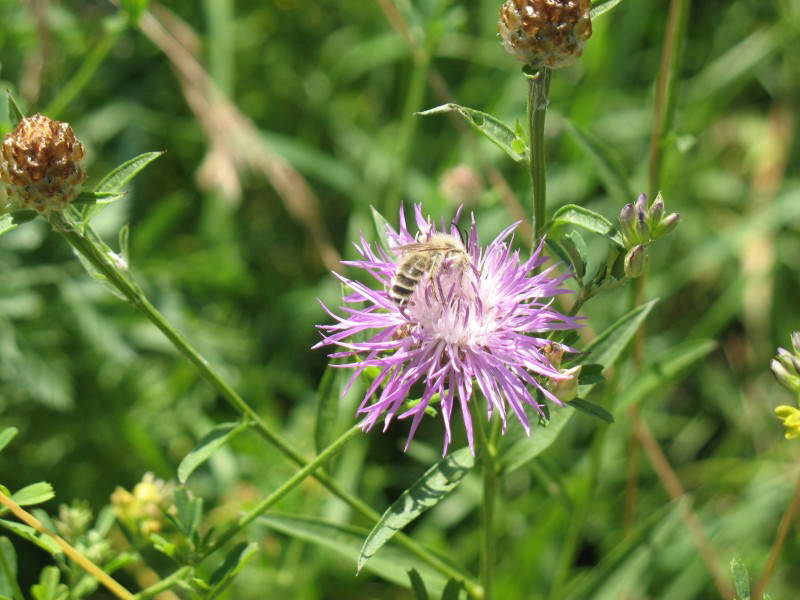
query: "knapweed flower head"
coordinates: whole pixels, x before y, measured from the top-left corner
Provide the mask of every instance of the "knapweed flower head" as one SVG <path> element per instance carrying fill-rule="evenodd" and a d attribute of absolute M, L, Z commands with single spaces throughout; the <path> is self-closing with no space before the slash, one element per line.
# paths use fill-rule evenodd
<path fill-rule="evenodd" d="M 590 12 L 591 4 L 590 0 L 507 0 L 501 7 L 498 29 L 503 44 L 506 50 L 517 58 L 537 68 L 542 66 L 553 69 L 569 66 L 582 54 L 586 42 L 592 33 Z"/>
<path fill-rule="evenodd" d="M 75 136 L 70 124 L 53 120 L 40 114 L 22 119 L 14 130 L 4 137 L 0 154 L 0 179 L 6 186 L 8 209 L 32 209 L 43 215 L 56 211 L 63 211 L 78 195 L 86 174 L 82 164 L 85 153 L 83 146 Z"/>
<path fill-rule="evenodd" d="M 366 417 L 362 424 L 366 431 L 382 420 L 384 432 L 394 419 L 411 419 L 407 448 L 429 406 L 438 401 L 444 424 L 444 454 L 451 442 L 453 413 L 461 412 L 470 448 L 474 447 L 471 409 L 485 410 L 489 419 L 497 412 L 505 430 L 508 414 L 512 412 L 529 434 L 529 409 L 543 415 L 543 407 L 536 399 L 536 390 L 556 404 L 563 404 L 548 386 L 549 382 L 568 379 L 550 359 L 546 350 L 553 345 L 545 336 L 551 331 L 578 328 L 578 321 L 561 314 L 551 306 L 553 297 L 570 291 L 561 285 L 570 275 L 554 275 L 554 266 L 543 269 L 542 245 L 526 260 L 509 246 L 514 224 L 483 249 L 479 244 L 475 216 L 463 242 L 456 224 L 438 227 L 415 206 L 416 236 L 410 232 L 401 209 L 399 231 L 387 228 L 388 249 L 373 246 L 362 236 L 356 247 L 362 259 L 344 263 L 365 270 L 378 284 L 374 287 L 336 275 L 352 292 L 344 298 L 343 317 L 324 307 L 337 322 L 320 326 L 324 339 L 314 347 L 333 345 L 343 349 L 329 356 L 346 362 L 335 366 L 355 369 L 347 388 L 364 372 L 370 370 L 374 376 L 357 411 Z M 412 261 L 408 254 L 425 250 L 448 239 L 448 252 L 415 264 L 437 264 L 436 268 L 422 269 L 409 280 L 397 267 Z M 420 399 L 408 402 L 414 385 L 422 390 Z M 475 386 L 487 403 L 472 407 L 478 400 Z M 398 284 L 402 289 L 402 301 L 398 301 Z"/>

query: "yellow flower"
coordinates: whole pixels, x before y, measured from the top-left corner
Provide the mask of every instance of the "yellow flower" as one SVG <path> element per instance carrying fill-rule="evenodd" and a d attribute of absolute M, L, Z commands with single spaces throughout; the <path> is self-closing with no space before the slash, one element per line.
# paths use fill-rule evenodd
<path fill-rule="evenodd" d="M 800 437 L 800 409 L 787 405 L 777 406 L 775 413 L 783 422 L 783 424 L 786 428 L 785 439 L 792 439 Z"/>

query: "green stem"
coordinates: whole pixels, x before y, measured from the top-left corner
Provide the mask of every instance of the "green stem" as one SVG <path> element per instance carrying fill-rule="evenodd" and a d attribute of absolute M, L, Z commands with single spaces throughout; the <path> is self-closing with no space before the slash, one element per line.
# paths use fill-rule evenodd
<path fill-rule="evenodd" d="M 231 527 L 216 540 L 204 553 L 203 558 L 207 557 L 226 543 L 285 496 L 305 479 L 311 475 L 329 459 L 336 454 L 361 431 L 360 425 L 355 425 L 341 436 L 325 449 L 315 458 L 282 485 L 244 515 Z"/>
<path fill-rule="evenodd" d="M 108 248 L 101 248 L 99 244 L 77 228 L 66 216 L 56 213 L 50 219 L 53 226 L 97 271 L 135 307 L 147 317 L 170 341 L 180 353 L 196 366 L 202 377 L 212 385 L 231 406 L 252 423 L 256 431 L 299 467 L 306 467 L 309 463 L 290 443 L 269 427 L 266 423 L 238 394 L 164 317 L 148 300 L 141 291 L 118 266 Z M 465 575 L 438 558 L 422 546 L 404 534 L 397 534 L 395 539 L 413 554 L 446 576 L 462 582 L 473 597 L 479 598 L 479 586 Z M 362 500 L 346 490 L 324 472 L 314 472 L 313 476 L 332 493 L 372 523 L 376 523 L 381 516 Z"/>
<path fill-rule="evenodd" d="M 494 600 L 494 591 L 496 536 L 494 520 L 497 489 L 496 447 L 491 443 L 487 430 L 490 428 L 481 409 L 477 407 L 472 413 L 477 414 L 476 425 L 478 444 L 481 452 L 483 484 L 483 495 L 481 509 L 481 550 L 480 557 L 481 581 L 483 588 L 483 599 L 488 600 Z"/>
<path fill-rule="evenodd" d="M 97 70 L 114 46 L 117 39 L 126 28 L 125 21 L 120 19 L 108 20 L 104 25 L 105 30 L 100 40 L 72 78 L 60 88 L 58 95 L 53 99 L 43 112 L 52 118 L 58 117 L 69 104 L 77 97 L 88 84 Z"/>
<path fill-rule="evenodd" d="M 530 142 L 529 165 L 533 196 L 534 233 L 533 246 L 535 248 L 544 231 L 546 209 L 546 173 L 544 132 L 547 106 L 549 101 L 549 93 L 551 77 L 551 70 L 545 66 L 534 73 L 525 75 L 528 79 L 528 113 Z"/>
<path fill-rule="evenodd" d="M 190 565 L 179 569 L 157 583 L 143 590 L 134 596 L 135 600 L 146 600 L 155 596 L 160 593 L 168 590 L 187 577 L 194 570 Z"/>

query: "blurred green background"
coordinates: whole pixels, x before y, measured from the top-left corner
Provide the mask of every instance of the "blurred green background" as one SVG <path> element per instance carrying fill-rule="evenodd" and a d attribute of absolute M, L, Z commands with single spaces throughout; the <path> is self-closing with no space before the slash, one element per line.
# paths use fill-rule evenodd
<path fill-rule="evenodd" d="M 89 185 L 123 160 L 150 149 L 167 151 L 137 179 L 126 198 L 97 215 L 94 225 L 113 244 L 120 226 L 131 224 L 131 269 L 155 304 L 231 379 L 238 391 L 310 456 L 313 452 L 315 393 L 327 356 L 309 348 L 320 338 L 313 325 L 328 321 L 316 299 L 336 306 L 341 291 L 330 273 L 361 231 L 373 238 L 370 204 L 394 220 L 399 203 L 423 202 L 427 213 L 449 220 L 460 203 L 476 213 L 485 240 L 530 210 L 528 175 L 492 145 L 448 117 L 415 118 L 411 113 L 451 101 L 491 112 L 509 123 L 524 121 L 526 86 L 519 64 L 502 50 L 495 33 L 499 0 L 177 1 L 151 7 L 136 27 L 126 27 L 109 1 L 0 0 L 0 89 L 11 89 L 25 110 L 71 122 L 88 151 Z M 736 554 L 758 574 L 796 478 L 799 443 L 786 442 L 772 409 L 791 400 L 768 371 L 771 356 L 800 325 L 800 180 L 796 135 L 800 88 L 800 4 L 795 0 L 696 0 L 691 6 L 662 185 L 668 209 L 684 215 L 680 229 L 653 247 L 647 295 L 661 299 L 647 325 L 646 359 L 655 365 L 677 344 L 694 339 L 716 339 L 717 351 L 646 394 L 640 408 L 686 488 L 725 569 Z M 181 459 L 213 424 L 235 419 L 229 408 L 149 323 L 86 276 L 64 241 L 36 221 L 0 238 L 0 422 L 22 433 L 0 456 L 0 480 L 12 490 L 45 479 L 58 491 L 48 508 L 83 497 L 98 511 L 118 484 L 129 489 L 148 471 L 169 480 Z M 568 119 L 610 146 L 636 193 L 646 190 L 654 89 L 669 2 L 628 0 L 594 21 L 594 34 L 577 66 L 555 73 L 547 126 L 549 209 L 576 202 L 614 219 L 623 203 L 635 199 L 606 188 L 594 163 L 566 128 Z M 621 541 L 631 426 L 624 410 L 608 430 L 598 491 L 581 535 L 575 575 L 602 568 L 608 573 L 592 598 L 714 598 L 714 587 L 678 514 L 644 455 L 639 459 L 636 523 L 646 528 L 647 541 L 609 566 Z M 565 527 L 575 518 L 565 497 L 585 484 L 590 440 L 600 421 L 576 418 L 543 460 L 504 479 L 498 594 L 503 599 L 546 598 L 557 569 Z M 320 599 L 412 598 L 409 592 L 366 573 L 355 579 L 351 561 L 255 526 L 247 537 L 262 541 L 262 550 L 229 597 Z M 336 477 L 381 511 L 439 455 L 442 425 L 432 420 L 422 425 L 410 452 L 402 454 L 407 423 L 367 435 L 347 448 Z M 294 471 L 280 455 L 249 434 L 219 454 L 189 482 L 205 500 L 210 522 L 221 522 L 279 485 Z M 412 533 L 473 570 L 477 563 L 477 481 L 471 480 L 413 527 Z M 346 521 L 350 513 L 310 482 L 283 502 L 280 509 Z M 774 599 L 796 597 L 800 540 L 794 530 L 770 586 Z M 629 292 L 623 288 L 586 305 L 591 330 L 600 331 L 628 310 Z M 23 579 L 29 586 L 48 557 L 19 541 Z M 607 405 L 629 389 L 630 367 L 591 399 Z M 352 396 L 342 407 L 342 427 L 352 422 Z M 11 121 L 0 113 L 0 129 L 7 132 Z M 644 522 L 663 509 L 658 524 Z"/>

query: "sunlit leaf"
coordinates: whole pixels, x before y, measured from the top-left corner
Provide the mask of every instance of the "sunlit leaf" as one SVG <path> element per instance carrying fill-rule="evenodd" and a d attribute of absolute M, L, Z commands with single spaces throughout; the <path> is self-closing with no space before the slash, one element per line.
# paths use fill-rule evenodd
<path fill-rule="evenodd" d="M 21 120 L 25 118 L 24 112 L 22 111 L 13 95 L 7 91 L 8 113 L 10 118 L 13 126 L 15 127 Z"/>
<path fill-rule="evenodd" d="M 454 112 L 464 118 L 472 129 L 483 135 L 508 154 L 515 162 L 523 162 L 527 160 L 526 142 L 517 136 L 514 130 L 495 117 L 487 113 L 452 103 L 448 103 L 416 114 L 422 116 L 445 114 Z"/>
<path fill-rule="evenodd" d="M 592 20 L 593 20 L 611 10 L 621 3 L 624 0 L 607 0 L 598 3 L 590 10 L 590 16 Z"/>
<path fill-rule="evenodd" d="M 357 570 L 361 570 L 366 562 L 372 558 L 378 550 L 398 532 L 424 512 L 437 504 L 453 490 L 474 466 L 475 460 L 469 448 L 463 448 L 448 455 L 430 468 L 388 508 L 374 527 L 365 541 L 358 559 Z"/>
<path fill-rule="evenodd" d="M 12 497 L 15 502 L 21 506 L 27 506 L 39 504 L 47 501 L 56 496 L 50 483 L 44 482 L 39 482 L 27 486 L 17 491 Z"/>
<path fill-rule="evenodd" d="M 429 598 L 424 582 L 416 569 L 411 569 L 408 573 L 410 584 L 416 600 L 429 600 Z"/>
<path fill-rule="evenodd" d="M 237 435 L 249 427 L 249 423 L 238 423 L 234 422 L 220 424 L 216 426 L 200 440 L 196 448 L 184 457 L 179 466 L 177 471 L 178 477 L 180 483 L 185 483 L 194 470 L 195 470 L 212 456 L 215 452 L 226 444 Z"/>
<path fill-rule="evenodd" d="M 730 563 L 730 566 L 733 577 L 734 586 L 736 593 L 736 600 L 750 600 L 751 596 L 749 572 L 747 568 L 739 558 L 733 558 Z"/>
<path fill-rule="evenodd" d="M 164 152 L 148 152 L 139 155 L 123 163 L 105 175 L 95 187 L 95 192 L 104 193 L 118 193 L 137 175 L 147 166 L 152 162 L 164 154 Z"/>
<path fill-rule="evenodd" d="M 610 241 L 620 247 L 624 247 L 621 236 L 616 230 L 611 222 L 603 216 L 591 210 L 584 207 L 572 204 L 568 204 L 558 209 L 554 214 L 551 220 L 548 224 L 548 229 L 552 231 L 557 231 L 559 227 L 570 225 L 604 236 Z"/>
<path fill-rule="evenodd" d="M 0 519 L 0 526 L 8 530 L 43 549 L 52 555 L 62 554 L 62 550 L 58 545 L 50 536 L 39 534 L 36 530 L 29 526 L 15 521 L 11 521 Z"/>
<path fill-rule="evenodd" d="M 8 427 L 0 431 L 0 452 L 15 438 L 18 433 L 17 428 L 13 427 Z"/>

